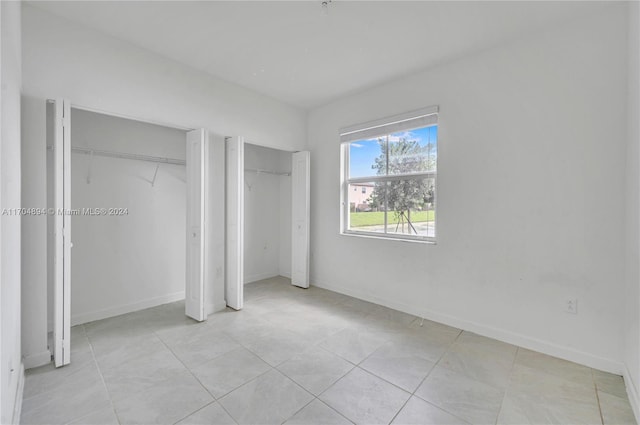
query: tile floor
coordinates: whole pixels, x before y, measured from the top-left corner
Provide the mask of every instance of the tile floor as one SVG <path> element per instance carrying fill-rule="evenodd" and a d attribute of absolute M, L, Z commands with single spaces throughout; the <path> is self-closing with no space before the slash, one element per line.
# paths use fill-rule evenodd
<path fill-rule="evenodd" d="M 22 424 L 351 424 L 523 424 L 527 423 L 582 424 L 635 424 L 622 378 L 460 330 L 392 310 L 315 287 L 305 290 L 290 286 L 285 278 L 274 278 L 245 286 L 245 309 L 240 312 L 227 311 L 211 315 L 205 323 L 198 324 L 184 316 L 184 303 L 173 303 L 72 328 L 72 364 L 57 370 L 50 365 L 27 371 L 22 416 Z"/>

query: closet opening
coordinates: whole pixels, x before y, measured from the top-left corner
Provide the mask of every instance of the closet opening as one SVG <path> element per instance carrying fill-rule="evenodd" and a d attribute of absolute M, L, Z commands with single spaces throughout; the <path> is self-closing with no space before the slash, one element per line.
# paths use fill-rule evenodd
<path fill-rule="evenodd" d="M 270 279 L 283 278 L 291 280 L 291 210 L 292 206 L 291 193 L 291 152 L 264 147 L 246 142 L 245 147 L 244 192 L 244 284 Z"/>
<path fill-rule="evenodd" d="M 204 304 L 204 276 L 205 240 L 202 236 L 207 207 L 205 178 L 208 174 L 208 155 L 206 131 L 181 129 L 75 108 L 66 99 L 47 102 L 47 201 L 48 313 L 50 346 L 57 367 L 70 363 L 71 327 L 185 299 L 186 314 L 199 321 L 207 319 Z"/>
<path fill-rule="evenodd" d="M 257 296 L 274 296 L 276 291 L 266 295 L 265 288 L 283 288 L 287 291 L 291 285 L 305 288 L 309 287 L 309 153 L 285 151 L 246 142 L 241 138 L 228 138 L 227 143 L 227 161 L 226 165 L 227 183 L 226 209 L 227 213 L 227 259 L 226 300 L 228 306 L 237 310 L 245 307 L 244 301 Z"/>
<path fill-rule="evenodd" d="M 71 320 L 71 326 L 183 299 L 185 294 L 184 282 L 186 270 L 186 190 L 185 131 L 94 113 L 72 108 L 71 151 L 71 209 L 80 213 L 71 217 L 73 233 Z"/>

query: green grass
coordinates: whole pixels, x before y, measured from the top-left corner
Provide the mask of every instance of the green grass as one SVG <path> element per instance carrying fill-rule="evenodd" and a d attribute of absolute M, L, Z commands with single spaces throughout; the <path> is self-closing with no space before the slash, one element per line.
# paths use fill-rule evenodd
<path fill-rule="evenodd" d="M 360 227 L 365 226 L 380 225 L 384 224 L 384 212 L 354 212 L 350 214 L 350 223 L 351 227 Z M 413 223 L 430 221 L 434 221 L 435 217 L 435 213 L 432 211 L 420 211 L 411 213 L 411 220 Z M 394 212 L 388 212 L 388 224 L 396 223 L 396 216 Z"/>

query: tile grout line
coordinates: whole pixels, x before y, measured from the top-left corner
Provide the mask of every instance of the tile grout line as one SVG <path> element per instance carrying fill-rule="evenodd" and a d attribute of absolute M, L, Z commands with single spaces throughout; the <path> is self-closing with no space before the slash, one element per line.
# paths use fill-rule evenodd
<path fill-rule="evenodd" d="M 301 387 L 306 391 L 310 393 L 314 398 L 314 400 L 317 400 L 330 408 L 341 416 L 348 420 L 350 423 L 355 423 L 345 416 L 331 405 L 325 402 L 321 399 L 319 397 L 344 378 L 356 368 L 361 370 L 367 373 L 371 373 L 367 371 L 358 367 L 358 364 L 354 363 L 338 354 L 333 352 L 327 348 L 321 346 L 320 344 L 332 336 L 330 336 L 315 344 L 314 346 L 331 354 L 343 360 L 352 365 L 351 369 L 348 371 L 316 396 L 315 394 L 311 393 L 299 384 L 292 378 L 287 375 L 275 367 L 274 368 L 296 384 Z M 300 409 L 289 418 L 287 420 L 291 419 L 296 414 L 303 409 Z M 337 332 L 336 333 L 340 332 L 345 329 L 349 328 L 349 325 Z M 283 361 L 279 366 L 285 363 L 287 361 Z M 313 400 L 308 403 L 303 408 L 310 404 Z M 376 377 L 376 375 L 372 375 Z M 395 385 L 390 383 L 391 385 Z"/>
<path fill-rule="evenodd" d="M 293 414 L 282 422 L 281 425 L 284 425 L 287 421 L 291 420 L 291 419 L 305 408 L 315 401 L 318 401 L 332 410 L 349 422 L 353 424 L 355 423 L 352 421 L 337 410 L 330 405 L 321 400 L 317 395 L 311 394 L 313 397 L 313 399 L 299 409 Z M 292 380 L 293 382 L 293 379 L 287 376 L 287 378 Z M 298 383 L 294 381 L 294 383 L 296 383 L 297 384 Z"/>
<path fill-rule="evenodd" d="M 405 389 L 400 387 L 394 383 L 360 366 L 361 364 L 378 351 L 389 342 L 392 342 L 392 337 L 386 340 L 376 349 L 364 358 L 363 360 L 356 364 L 334 352 L 326 348 L 319 346 L 323 349 L 354 365 L 354 367 L 326 389 L 319 395 L 321 395 L 340 381 L 356 368 L 393 386 L 410 395 L 403 405 L 394 416 L 391 421 L 392 422 L 395 418 L 406 405 L 411 398 L 433 370 L 448 351 L 450 347 L 454 344 L 462 333 L 460 329 L 455 339 L 448 344 L 446 349 L 445 349 L 429 372 L 421 381 L 413 392 L 410 392 Z M 456 417 L 448 411 L 421 398 L 420 399 Z M 403 326 L 407 328 L 420 318 L 416 318 L 408 324 Z"/>
<path fill-rule="evenodd" d="M 349 422 L 354 423 L 351 419 L 348 418 L 340 412 L 335 408 L 329 404 L 324 402 L 320 397 L 323 394 L 333 387 L 355 369 L 358 368 L 355 364 L 350 370 L 338 379 L 328 387 L 315 397 L 319 400 L 319 401 L 326 405 L 339 414 L 347 419 Z M 353 365 L 353 363 L 349 362 L 350 363 Z M 336 353 L 331 353 L 334 354 Z"/>
<path fill-rule="evenodd" d="M 353 424 L 356 424 L 351 419 L 347 418 L 347 417 L 332 406 L 322 400 L 318 397 L 316 397 L 316 401 L 317 399 L 318 401 L 332 410 L 342 417 L 344 418 L 349 422 Z"/>
<path fill-rule="evenodd" d="M 188 372 L 198 383 L 212 398 L 212 402 L 208 403 L 196 410 L 191 412 L 187 415 L 175 422 L 176 424 L 208 406 L 213 403 L 218 402 L 218 400 L 204 385 L 185 363 L 181 360 L 158 334 L 157 334 L 155 330 L 152 333 L 169 351 L 183 366 Z M 237 421 L 224 407 L 221 403 L 218 403 L 223 410 L 237 423 Z"/>
<path fill-rule="evenodd" d="M 294 384 L 301 388 L 304 391 L 310 394 L 313 398 L 300 409 L 294 413 L 294 415 L 300 410 L 305 407 L 315 399 L 318 398 L 292 379 L 276 368 L 277 367 L 272 366 L 255 353 L 251 353 L 253 354 L 270 367 L 270 369 L 260 374 L 240 385 L 234 388 L 226 393 L 218 399 L 216 399 L 220 405 L 229 415 L 237 423 L 239 423 L 223 405 L 218 401 L 235 391 L 258 379 L 263 376 L 272 371 L 275 371 L 279 373 Z M 286 419 L 289 420 L 291 417 Z"/>
<path fill-rule="evenodd" d="M 520 351 L 520 347 L 516 345 L 516 350 L 512 363 L 509 373 L 509 376 L 507 382 L 507 386 L 505 387 L 501 402 L 499 407 L 497 417 L 496 415 L 495 425 L 497 425 L 498 420 L 503 407 L 505 398 L 506 398 L 507 392 L 511 383 L 511 379 L 519 351 Z"/>
<path fill-rule="evenodd" d="M 328 404 L 324 402 L 316 395 L 310 391 L 305 388 L 291 377 L 287 375 L 284 371 L 282 371 L 276 367 L 272 368 L 277 371 L 291 381 L 296 385 L 311 395 L 313 399 L 299 409 L 291 416 L 285 420 L 282 424 L 292 418 L 298 413 L 314 401 L 317 400 L 333 410 L 341 416 L 353 423 L 350 419 L 346 418 L 344 415 Z M 354 366 L 326 389 L 319 394 L 320 395 L 326 391 L 327 389 L 331 387 L 341 379 L 353 370 L 353 369 L 358 366 Z M 330 354 L 334 354 L 323 348 L 316 345 L 320 349 L 329 352 Z M 287 362 L 287 360 L 282 362 L 279 366 Z"/>
<path fill-rule="evenodd" d="M 437 408 L 459 419 L 464 420 L 445 409 L 432 403 L 431 402 L 420 397 L 415 394 L 417 391 L 423 384 L 433 371 L 439 364 L 444 357 L 459 338 L 463 332 L 461 329 L 456 336 L 456 337 L 447 347 L 440 356 L 426 376 L 422 379 L 409 398 L 398 412 L 394 416 L 391 421 L 392 423 L 409 401 L 412 397 L 416 397 Z M 412 323 L 416 322 L 420 318 L 416 318 Z"/>
<path fill-rule="evenodd" d="M 239 422 L 236 419 L 220 402 L 220 400 L 232 392 L 255 380 L 276 368 L 272 366 L 264 360 L 258 355 L 246 347 L 240 342 L 236 340 L 229 335 L 223 331 L 224 334 L 228 336 L 233 340 L 241 346 L 226 353 L 209 360 L 206 363 L 240 348 L 245 349 L 264 363 L 270 368 L 240 385 L 237 386 L 222 395 L 218 399 L 206 389 L 202 383 L 193 373 L 175 354 L 159 336 L 158 337 L 162 342 L 172 353 L 185 367 L 190 373 L 200 384 L 213 398 L 232 419 L 237 423 Z M 191 415 L 189 415 L 184 418 L 180 420 L 182 420 Z M 192 412 L 192 414 L 196 412 Z"/>
<path fill-rule="evenodd" d="M 220 399 L 228 395 L 239 388 L 243 387 L 249 383 L 254 381 L 264 375 L 265 375 L 273 370 L 275 370 L 310 394 L 315 398 L 315 394 L 313 394 L 307 390 L 284 373 L 277 367 L 291 359 L 284 360 L 277 365 L 273 366 L 265 360 L 257 353 L 252 350 L 240 341 L 235 338 L 230 334 L 223 330 L 221 332 L 228 336 L 232 340 L 241 346 L 237 348 L 242 348 L 257 357 L 261 361 L 268 366 L 270 366 L 268 370 L 252 378 L 240 385 L 230 390 L 220 397 Z M 267 319 L 262 319 L 270 323 L 272 326 L 276 326 Z M 237 420 L 228 412 L 234 421 Z M 226 411 L 222 405 L 220 402 L 220 406 Z M 308 404 L 314 400 L 311 400 Z M 317 344 L 312 345 L 316 346 Z"/>
<path fill-rule="evenodd" d="M 316 396 L 312 394 L 313 398 L 307 403 L 305 404 L 297 410 L 290 416 L 288 417 L 284 420 L 280 422 L 280 425 L 282 425 L 286 422 L 294 417 L 294 416 L 305 408 L 318 398 Z M 286 377 L 289 379 L 291 378 Z"/>
<path fill-rule="evenodd" d="M 358 363 L 354 363 L 349 360 L 330 350 L 325 348 L 326 350 L 343 359 L 354 365 L 354 367 L 323 392 L 323 393 L 335 385 L 347 375 L 352 372 L 356 368 L 370 375 L 382 380 L 387 383 L 399 389 L 404 392 L 409 393 L 409 392 L 395 384 L 360 366 L 363 363 L 374 354 L 378 351 L 385 345 L 390 342 L 392 338 L 388 338 L 377 348 L 375 349 L 368 355 Z M 404 407 L 413 394 L 410 394 L 409 398 L 405 402 L 392 418 L 391 422 Z M 404 327 L 408 327 L 411 323 L 415 322 L 416 318 Z M 361 326 L 356 326 L 354 329 L 358 330 Z M 368 330 L 365 326 L 364 330 L 367 331 Z M 364 317 L 366 318 L 368 315 Z"/>
<path fill-rule="evenodd" d="M 337 330 L 336 331 L 329 334 L 324 338 L 312 345 L 314 346 L 318 345 L 325 341 L 325 340 L 350 327 L 348 324 L 342 327 L 341 327 Z M 287 329 L 280 329 L 285 331 L 290 332 L 295 335 L 301 337 L 306 337 L 306 334 L 295 330 Z M 262 318 L 271 325 L 276 327 L 280 326 L 278 324 L 273 322 L 267 318 Z M 237 342 L 241 344 L 239 341 L 235 341 Z"/>
<path fill-rule="evenodd" d="M 216 403 L 218 401 L 216 400 L 215 399 L 210 402 L 194 411 L 174 422 L 173 425 L 176 425 L 183 420 L 199 412 L 209 406 Z"/>
<path fill-rule="evenodd" d="M 106 392 L 109 398 L 110 403 L 118 424 L 122 424 L 121 420 L 115 407 L 111 393 L 108 388 L 101 369 L 97 361 L 94 348 L 90 338 L 86 331 L 84 324 L 82 326 L 83 333 L 88 342 L 92 357 L 97 369 Z"/>
<path fill-rule="evenodd" d="M 598 405 L 598 409 L 600 417 L 601 423 L 604 425 L 604 418 L 603 416 L 601 403 L 597 385 L 595 381 L 595 378 L 593 372 L 593 368 L 590 368 L 591 375 L 596 397 L 596 400 Z"/>
<path fill-rule="evenodd" d="M 256 353 L 240 341 L 236 340 L 233 336 L 226 333 L 227 332 L 222 331 L 241 347 L 248 351 L 270 367 L 269 369 L 244 383 L 234 388 L 223 395 L 220 399 L 242 387 L 254 381 L 272 371 L 275 371 L 279 373 L 294 384 L 312 396 L 312 399 L 297 410 L 289 417 L 282 422 L 283 423 L 292 418 L 296 414 L 318 398 L 315 395 L 299 384 L 283 372 L 278 369 L 278 367 L 290 359 L 285 360 L 274 367 L 264 359 L 257 353 Z M 234 421 L 238 422 L 224 407 L 221 402 L 218 404 L 225 410 Z M 277 325 L 272 323 L 273 327 Z M 263 319 L 268 322 L 268 319 Z M 316 346 L 317 344 L 311 345 Z"/>
<path fill-rule="evenodd" d="M 392 342 L 393 337 L 386 338 L 379 347 L 375 348 L 374 350 L 358 363 L 355 363 L 339 354 L 332 351 L 328 348 L 323 347 L 320 345 L 328 339 L 342 331 L 349 329 L 358 331 L 362 330 L 371 333 L 371 331 L 362 324 L 359 324 L 354 326 L 348 325 L 331 335 L 321 341 L 316 345 L 333 354 L 352 364 L 357 367 L 378 351 L 385 345 L 389 342 Z M 405 325 L 400 326 L 404 328 L 409 328 L 410 324 L 415 322 L 417 318 Z M 387 320 L 394 324 L 398 323 L 388 319 L 381 319 L 383 320 Z M 395 332 L 391 332 L 383 331 L 386 333 L 392 334 Z M 367 315 L 365 318 L 369 316 Z"/>
<path fill-rule="evenodd" d="M 246 382 L 234 388 L 223 395 L 218 399 L 216 399 L 216 400 L 227 414 L 237 423 L 239 423 L 239 421 L 228 411 L 227 410 L 220 401 L 220 400 L 236 390 L 255 380 L 273 370 L 274 368 L 269 365 L 272 368 L 260 374 Z M 263 361 L 265 360 L 259 359 Z"/>

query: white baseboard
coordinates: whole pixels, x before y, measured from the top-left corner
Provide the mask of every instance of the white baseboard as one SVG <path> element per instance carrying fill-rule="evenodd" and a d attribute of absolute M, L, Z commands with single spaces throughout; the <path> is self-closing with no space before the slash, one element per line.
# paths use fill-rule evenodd
<path fill-rule="evenodd" d="M 24 363 L 20 363 L 17 390 L 15 397 L 14 403 L 14 407 L 12 415 L 12 424 L 19 424 L 21 415 L 22 406 L 24 390 L 25 378 L 25 368 Z"/>
<path fill-rule="evenodd" d="M 291 279 L 291 274 L 290 272 L 280 271 L 279 274 L 281 276 Z"/>
<path fill-rule="evenodd" d="M 185 298 L 185 292 L 183 291 L 165 295 L 124 305 L 111 307 L 92 312 L 90 312 L 72 315 L 71 320 L 71 326 L 82 324 L 128 313 L 148 308 L 181 300 Z"/>
<path fill-rule="evenodd" d="M 623 376 L 629 401 L 635 416 L 636 422 L 640 422 L 640 399 L 638 390 L 635 385 L 634 380 L 631 376 L 631 374 L 625 364 Z"/>
<path fill-rule="evenodd" d="M 245 276 L 244 283 L 245 284 L 251 283 L 253 282 L 271 278 L 279 276 L 279 272 L 265 272 L 267 273 L 262 273 Z"/>
<path fill-rule="evenodd" d="M 422 310 L 412 306 L 382 298 L 359 291 L 355 291 L 321 283 L 314 280 L 312 285 L 367 301 L 410 314 L 498 340 L 525 348 L 584 365 L 596 369 L 620 375 L 623 375 L 624 367 L 621 362 L 597 356 L 575 349 L 502 329 L 459 318 L 446 314 L 430 310 Z"/>
<path fill-rule="evenodd" d="M 27 355 L 23 357 L 24 368 L 29 369 L 45 365 L 51 362 L 51 353 L 48 349 L 41 352 Z"/>

